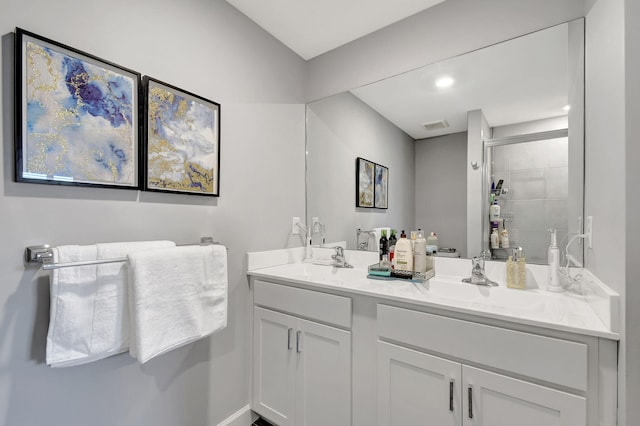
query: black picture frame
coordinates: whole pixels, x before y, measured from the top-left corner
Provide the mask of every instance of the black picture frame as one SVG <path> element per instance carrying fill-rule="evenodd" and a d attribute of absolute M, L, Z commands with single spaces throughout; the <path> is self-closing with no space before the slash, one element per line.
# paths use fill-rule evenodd
<path fill-rule="evenodd" d="M 144 117 L 143 172 L 144 190 L 148 191 L 218 197 L 220 193 L 220 148 L 221 104 L 151 77 L 145 75 L 143 79 L 144 97 Z"/>
<path fill-rule="evenodd" d="M 15 37 L 15 103 L 14 174 L 15 182 L 126 189 L 141 189 L 140 176 L 141 129 L 140 120 L 141 74 L 125 67 L 17 27 Z"/>
<path fill-rule="evenodd" d="M 375 192 L 374 184 L 375 170 L 375 163 L 358 156 L 356 159 L 356 207 L 361 208 L 374 208 L 374 200 Z"/>
<path fill-rule="evenodd" d="M 388 167 L 381 165 L 376 163 L 375 165 L 374 204 L 375 208 L 382 209 L 388 209 L 388 195 L 389 173 Z"/>

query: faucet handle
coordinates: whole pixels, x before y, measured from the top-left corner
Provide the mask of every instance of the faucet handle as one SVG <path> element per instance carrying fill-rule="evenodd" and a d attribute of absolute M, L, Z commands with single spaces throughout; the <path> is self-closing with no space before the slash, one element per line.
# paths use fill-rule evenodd
<path fill-rule="evenodd" d="M 338 246 L 335 247 L 335 255 L 338 256 L 344 256 L 344 251 L 343 247 L 338 245 Z"/>
<path fill-rule="evenodd" d="M 484 271 L 484 266 L 485 260 L 484 256 L 481 255 L 476 257 L 472 257 L 472 271 L 476 271 L 481 270 L 479 271 Z"/>

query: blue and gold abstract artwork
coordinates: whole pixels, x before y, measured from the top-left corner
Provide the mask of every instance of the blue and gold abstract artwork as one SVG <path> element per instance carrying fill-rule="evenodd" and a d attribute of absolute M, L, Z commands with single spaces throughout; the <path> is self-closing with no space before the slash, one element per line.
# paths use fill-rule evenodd
<path fill-rule="evenodd" d="M 21 157 L 18 166 L 21 170 L 19 180 L 138 188 L 138 98 L 139 74 L 100 60 L 94 57 L 19 30 L 21 82 L 20 104 L 21 124 L 21 146 L 17 147 Z"/>
<path fill-rule="evenodd" d="M 159 81 L 145 76 L 144 81 L 147 95 L 146 130 L 146 158 L 147 166 L 145 187 L 147 190 L 219 196 L 219 119 L 220 105 L 214 102 Z"/>
<path fill-rule="evenodd" d="M 375 166 L 375 207 L 384 209 L 388 208 L 388 168 L 377 164 Z"/>
<path fill-rule="evenodd" d="M 356 207 L 364 207 L 369 208 L 374 207 L 374 173 L 375 163 L 369 161 L 359 157 L 356 160 L 357 169 L 356 172 Z"/>

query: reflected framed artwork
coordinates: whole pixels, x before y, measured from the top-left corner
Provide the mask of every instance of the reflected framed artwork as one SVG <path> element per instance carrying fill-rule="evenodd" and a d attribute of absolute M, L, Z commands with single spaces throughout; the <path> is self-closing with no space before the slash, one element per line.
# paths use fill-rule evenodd
<path fill-rule="evenodd" d="M 374 179 L 375 163 L 372 162 L 360 157 L 356 158 L 356 207 L 370 208 L 374 208 Z"/>
<path fill-rule="evenodd" d="M 139 167 L 140 153 L 139 97 L 141 90 L 141 74 L 70 47 L 16 27 L 15 46 L 15 113 L 16 117 L 15 146 L 15 181 L 20 182 L 133 189 L 140 189 Z"/>
<path fill-rule="evenodd" d="M 145 75 L 143 82 L 145 93 L 144 131 L 145 137 L 144 151 L 145 155 L 144 175 L 144 189 L 150 191 L 191 194 L 210 196 L 220 196 L 220 104 Z"/>
<path fill-rule="evenodd" d="M 388 209 L 388 183 L 389 175 L 388 168 L 379 164 L 375 164 L 375 187 L 374 192 L 375 204 L 374 204 L 376 208 L 384 209 Z"/>

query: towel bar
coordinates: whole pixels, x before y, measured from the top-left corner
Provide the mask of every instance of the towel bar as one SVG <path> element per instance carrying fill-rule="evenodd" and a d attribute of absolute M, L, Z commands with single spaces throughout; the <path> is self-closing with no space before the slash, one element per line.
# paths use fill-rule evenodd
<path fill-rule="evenodd" d="M 42 265 L 42 269 L 49 270 L 71 267 L 124 262 L 128 261 L 126 257 L 121 258 L 101 259 L 82 261 L 58 263 L 54 263 L 53 258 L 53 252 L 51 246 L 46 244 L 44 245 L 26 247 L 24 253 L 24 262 L 25 266 L 36 263 L 40 263 Z M 221 242 L 215 242 L 212 237 L 202 237 L 199 245 L 221 245 Z"/>

